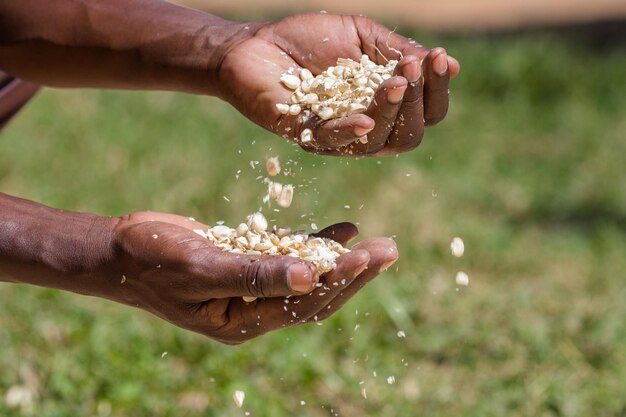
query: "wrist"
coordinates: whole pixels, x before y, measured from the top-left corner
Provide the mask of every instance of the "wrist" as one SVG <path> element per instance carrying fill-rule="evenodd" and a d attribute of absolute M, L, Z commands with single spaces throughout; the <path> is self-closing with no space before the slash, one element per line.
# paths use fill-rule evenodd
<path fill-rule="evenodd" d="M 209 71 L 211 75 L 210 84 L 212 88 L 210 94 L 228 102 L 232 94 L 232 87 L 226 84 L 223 74 L 223 64 L 226 58 L 237 46 L 253 37 L 262 28 L 268 24 L 264 21 L 259 21 L 237 22 L 232 21 L 228 23 L 227 28 L 221 33 L 219 44 L 214 47 Z"/>
<path fill-rule="evenodd" d="M 237 45 L 253 36 L 262 23 L 232 21 L 197 10 L 189 9 L 171 4 L 165 4 L 151 20 L 142 27 L 143 34 L 139 42 L 139 55 L 143 61 L 142 68 L 151 68 L 147 75 L 155 80 L 146 80 L 150 88 L 156 87 L 160 89 L 190 93 L 222 97 L 222 90 L 219 80 L 219 71 L 224 57 Z M 136 20 L 144 18 L 145 12 L 141 17 Z"/>

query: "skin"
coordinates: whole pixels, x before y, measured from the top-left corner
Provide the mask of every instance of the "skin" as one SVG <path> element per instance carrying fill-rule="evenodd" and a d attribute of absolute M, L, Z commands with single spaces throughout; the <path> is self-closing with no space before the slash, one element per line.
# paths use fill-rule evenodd
<path fill-rule="evenodd" d="M 0 0 L 0 68 L 12 75 L 42 85 L 61 87 L 85 87 L 142 90 L 165 90 L 216 96 L 232 104 L 241 114 L 270 131 L 297 142 L 303 128 L 312 128 L 315 138 L 311 144 L 299 144 L 308 152 L 339 156 L 387 156 L 414 149 L 422 140 L 425 128 L 444 119 L 448 106 L 448 82 L 459 73 L 459 63 L 442 48 L 427 49 L 368 18 L 322 14 L 295 15 L 276 22 L 235 22 L 157 0 L 58 0 L 54 2 Z M 108 299 L 141 308 L 176 325 L 228 344 L 240 343 L 272 330 L 327 318 L 399 257 L 395 243 L 389 238 L 371 238 L 352 247 L 352 251 L 339 258 L 336 269 L 320 278 L 311 264 L 287 256 L 243 256 L 223 252 L 192 231 L 206 226 L 184 217 L 163 213 L 141 212 L 116 218 L 58 210 L 0 193 L 0 280 L 50 287 Z M 395 76 L 384 82 L 367 112 L 328 122 L 279 114 L 274 104 L 289 100 L 290 92 L 278 80 L 289 67 L 307 67 L 316 75 L 342 57 L 357 59 L 365 53 L 377 63 L 399 58 Z M 319 233 L 345 245 L 357 235 L 356 226 L 342 222 Z M 242 296 L 261 297 L 251 303 L 244 303 Z M 368 143 L 359 143 L 357 139 L 367 133 Z"/>

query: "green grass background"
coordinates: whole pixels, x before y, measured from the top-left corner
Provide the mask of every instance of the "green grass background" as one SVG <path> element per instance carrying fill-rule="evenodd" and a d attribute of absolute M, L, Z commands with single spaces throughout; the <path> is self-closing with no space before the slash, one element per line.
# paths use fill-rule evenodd
<path fill-rule="evenodd" d="M 126 306 L 58 291 L 8 284 L 0 285 L 0 416 L 245 416 L 425 416 L 626 416 L 626 54 L 618 48 L 597 50 L 574 39 L 541 32 L 500 37 L 441 37 L 415 35 L 427 45 L 442 44 L 463 63 L 462 76 L 451 85 L 451 110 L 444 123 L 429 130 L 419 150 L 396 158 L 353 160 L 314 157 L 251 124 L 230 107 L 214 99 L 176 94 L 45 89 L 0 136 L 0 190 L 56 207 L 114 215 L 147 209 L 190 215 L 209 224 L 221 219 L 232 225 L 258 207 L 263 188 L 249 162 L 276 154 L 296 172 L 295 182 L 302 185 L 291 208 L 271 215 L 281 224 L 303 226 L 349 220 L 359 223 L 362 236 L 394 235 L 402 257 L 395 267 L 363 290 L 344 309 L 323 324 L 278 331 L 237 347 L 223 346 Z M 4 396 L 11 386 L 26 384 L 36 391 L 36 400 L 31 409 L 8 408 Z M 447 246 L 455 234 L 466 240 L 466 256 L 453 259 Z M 468 271 L 471 281 L 468 288 L 456 288 L 453 277 L 458 270 Z M 237 409 L 230 397 L 236 388 L 247 392 L 243 409 Z"/>

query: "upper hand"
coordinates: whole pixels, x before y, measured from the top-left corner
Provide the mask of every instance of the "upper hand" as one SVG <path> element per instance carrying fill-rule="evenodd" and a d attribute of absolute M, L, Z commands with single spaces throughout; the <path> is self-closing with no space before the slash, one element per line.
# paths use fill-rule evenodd
<path fill-rule="evenodd" d="M 394 155 L 415 148 L 423 138 L 424 127 L 435 124 L 445 117 L 448 107 L 448 81 L 459 74 L 459 62 L 448 56 L 443 48 L 427 49 L 368 18 L 327 14 L 304 14 L 290 17 L 275 23 L 261 23 L 249 25 L 250 36 L 229 49 L 221 63 L 218 75 L 223 97 L 254 122 L 275 133 L 298 142 L 305 150 L 329 155 L 372 156 Z M 289 103 L 291 92 L 279 82 L 280 75 L 290 68 L 308 68 L 315 76 L 331 65 L 340 57 L 358 59 L 364 53 L 380 65 L 391 59 L 400 60 L 396 68 L 396 75 L 382 83 L 366 113 L 325 121 L 315 117 L 305 121 L 302 116 L 283 115 L 275 107 L 275 103 Z M 300 133 L 305 127 L 313 130 L 314 140 L 306 145 L 300 142 Z M 367 144 L 358 143 L 358 139 L 366 133 L 368 138 Z"/>
<path fill-rule="evenodd" d="M 237 344 L 275 329 L 325 319 L 336 311 L 364 285 L 393 263 L 398 256 L 395 244 L 390 238 L 368 239 L 353 247 L 352 251 L 338 258 L 336 269 L 320 277 L 312 264 L 293 257 L 239 255 L 219 250 L 208 240 L 196 234 L 193 229 L 207 230 L 207 226 L 185 217 L 162 213 L 141 212 L 120 218 L 113 233 L 114 256 L 103 269 L 107 279 L 107 297 L 148 311 L 178 326 L 195 331 L 224 343 Z M 349 223 L 341 223 L 323 230 L 319 234 L 345 244 L 357 235 L 356 227 Z M 255 301 L 246 303 L 241 296 L 260 297 Z"/>

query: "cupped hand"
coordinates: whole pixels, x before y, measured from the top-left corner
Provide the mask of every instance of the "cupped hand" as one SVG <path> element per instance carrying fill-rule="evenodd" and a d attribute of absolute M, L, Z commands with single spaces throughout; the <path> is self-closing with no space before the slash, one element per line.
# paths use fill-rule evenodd
<path fill-rule="evenodd" d="M 460 67 L 457 60 L 449 56 L 443 48 L 428 49 L 368 18 L 357 16 L 343 16 L 321 13 L 292 16 L 275 23 L 257 23 L 246 26 L 251 35 L 231 47 L 224 56 L 218 71 L 218 76 L 222 90 L 221 96 L 254 122 L 275 133 L 298 143 L 307 151 L 329 155 L 358 156 L 378 156 L 393 155 L 413 149 L 421 143 L 425 126 L 435 125 L 445 117 L 448 107 L 448 81 L 459 73 Z M 291 91 L 279 83 L 280 76 L 290 68 L 308 68 L 315 76 L 336 63 L 338 57 L 358 59 L 365 53 L 378 64 L 384 64 L 389 60 L 399 60 L 395 75 L 381 84 L 370 106 L 364 113 L 327 121 L 314 117 L 306 119 L 301 115 L 283 115 L 276 108 L 276 103 L 290 103 Z M 301 143 L 300 134 L 306 127 L 313 131 L 314 141 Z M 359 138 L 367 134 L 367 143 L 360 143 Z"/>
<path fill-rule="evenodd" d="M 237 344 L 276 329 L 325 319 L 336 311 L 367 283 L 392 264 L 398 257 L 395 243 L 389 238 L 368 239 L 354 246 L 351 251 L 338 258 L 336 269 L 320 277 L 312 264 L 293 257 L 283 256 L 259 256 L 235 254 L 219 250 L 211 242 L 195 233 L 194 229 L 206 230 L 207 226 L 185 217 L 170 214 L 150 212 L 139 212 L 121 218 L 116 224 L 113 235 L 113 257 L 103 270 L 107 277 L 106 297 L 146 310 L 180 327 L 197 332 L 224 343 Z M 349 223 L 341 223 L 322 230 L 318 235 L 333 239 L 345 245 L 358 234 L 356 227 Z M 245 302 L 243 296 L 258 297 L 255 301 Z"/>

